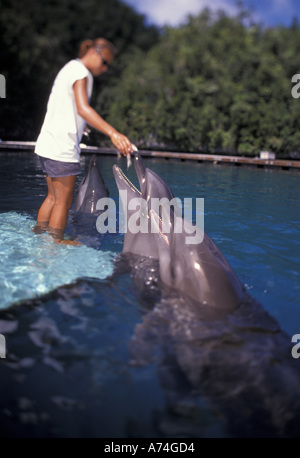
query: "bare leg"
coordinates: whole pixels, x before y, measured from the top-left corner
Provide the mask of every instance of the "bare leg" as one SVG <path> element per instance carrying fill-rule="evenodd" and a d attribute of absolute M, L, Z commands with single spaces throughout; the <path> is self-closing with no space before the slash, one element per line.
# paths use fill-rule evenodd
<path fill-rule="evenodd" d="M 73 241 L 63 240 L 64 232 L 67 220 L 68 214 L 72 204 L 74 196 L 74 192 L 76 180 L 76 176 L 69 176 L 67 177 L 51 178 L 51 182 L 53 191 L 54 199 L 54 204 L 51 213 L 49 221 L 49 231 L 52 236 L 57 243 L 66 244 L 79 245 L 79 243 Z"/>
<path fill-rule="evenodd" d="M 33 228 L 33 232 L 37 233 L 41 233 L 48 229 L 56 243 L 75 245 L 80 245 L 80 243 L 75 241 L 64 240 L 64 232 L 67 220 L 68 214 L 72 204 L 74 195 L 74 191 L 76 180 L 76 176 L 56 178 L 50 178 L 47 174 L 46 178 L 48 189 L 48 194 L 45 200 L 39 210 L 37 220 L 37 225 Z"/>
<path fill-rule="evenodd" d="M 55 229 L 64 230 L 66 225 L 68 214 L 72 204 L 74 196 L 74 191 L 76 180 L 76 176 L 70 176 L 66 177 L 53 178 L 51 179 L 55 201 L 52 209 L 51 214 L 49 221 L 49 227 Z"/>
<path fill-rule="evenodd" d="M 48 188 L 48 194 L 40 209 L 38 213 L 37 221 L 37 225 L 44 225 L 46 222 L 48 225 L 50 218 L 55 202 L 55 198 L 54 191 L 52 183 L 52 179 L 47 175 L 46 180 Z"/>
<path fill-rule="evenodd" d="M 33 227 L 33 232 L 37 233 L 37 234 L 45 232 L 47 230 L 49 222 L 53 207 L 55 203 L 55 199 L 54 192 L 51 179 L 48 175 L 46 175 L 46 179 L 48 190 L 48 194 L 46 198 L 40 208 L 38 213 L 36 226 Z"/>

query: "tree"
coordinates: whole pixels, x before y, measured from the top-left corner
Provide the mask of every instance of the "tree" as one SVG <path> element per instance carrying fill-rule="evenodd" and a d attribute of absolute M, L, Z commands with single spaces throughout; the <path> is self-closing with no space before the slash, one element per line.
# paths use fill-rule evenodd
<path fill-rule="evenodd" d="M 5 0 L 1 0 L 0 31 L 1 64 L 0 73 L 6 77 L 7 85 L 7 97 L 0 106 L 1 121 L 0 126 L 0 138 L 5 139 L 15 139 L 30 140 L 35 139 L 39 131 L 45 113 L 47 100 L 55 77 L 60 68 L 70 59 L 76 57 L 80 42 L 87 38 L 94 38 L 102 36 L 112 41 L 118 49 L 120 56 L 116 67 L 117 75 L 120 76 L 132 49 L 137 48 L 147 50 L 157 40 L 158 32 L 154 27 L 146 27 L 144 17 L 135 13 L 130 7 L 118 0 L 85 0 L 85 2 L 76 2 L 72 0 Z M 116 78 L 112 78 L 107 83 L 112 85 L 116 84 Z"/>
<path fill-rule="evenodd" d="M 81 39 L 102 35 L 114 42 L 119 51 L 113 74 L 103 75 L 95 87 L 92 103 L 102 116 L 127 135 L 141 148 L 159 148 L 250 155 L 256 155 L 263 149 L 269 149 L 283 157 L 300 150 L 300 101 L 291 96 L 292 76 L 300 72 L 300 30 L 297 21 L 289 27 L 267 28 L 253 21 L 250 14 L 241 7 L 237 17 L 228 17 L 224 12 L 214 13 L 207 9 L 197 16 L 190 16 L 186 24 L 177 28 L 168 27 L 161 30 L 145 26 L 144 19 L 119 0 L 87 0 L 83 3 L 70 0 L 24 0 L 20 9 L 18 0 L 1 0 L 0 32 L 1 64 L 0 72 L 7 78 L 7 98 L 0 101 L 1 114 L 0 137 L 10 139 L 36 139 L 44 115 L 48 96 L 56 73 L 67 60 L 74 58 Z M 109 145 L 109 140 L 99 133 L 94 133 L 94 142 L 99 145 Z"/>

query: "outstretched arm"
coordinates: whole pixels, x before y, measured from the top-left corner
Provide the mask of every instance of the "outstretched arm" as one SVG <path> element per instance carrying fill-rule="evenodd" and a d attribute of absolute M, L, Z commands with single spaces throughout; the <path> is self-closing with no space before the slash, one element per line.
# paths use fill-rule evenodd
<path fill-rule="evenodd" d="M 124 156 L 125 156 L 133 152 L 133 147 L 129 139 L 124 135 L 120 133 L 102 118 L 90 105 L 88 99 L 86 88 L 86 78 L 75 81 L 73 86 L 78 114 L 83 117 L 90 126 L 109 136 L 112 142 Z"/>

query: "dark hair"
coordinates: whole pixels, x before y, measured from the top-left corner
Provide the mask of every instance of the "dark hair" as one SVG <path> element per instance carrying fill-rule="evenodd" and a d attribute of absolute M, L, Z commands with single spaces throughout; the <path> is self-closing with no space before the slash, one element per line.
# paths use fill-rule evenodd
<path fill-rule="evenodd" d="M 84 40 L 80 45 L 78 55 L 79 58 L 82 58 L 87 53 L 89 49 L 93 48 L 102 49 L 108 49 L 114 56 L 117 54 L 117 50 L 113 44 L 107 40 L 103 38 L 98 38 L 93 40 L 89 39 Z"/>

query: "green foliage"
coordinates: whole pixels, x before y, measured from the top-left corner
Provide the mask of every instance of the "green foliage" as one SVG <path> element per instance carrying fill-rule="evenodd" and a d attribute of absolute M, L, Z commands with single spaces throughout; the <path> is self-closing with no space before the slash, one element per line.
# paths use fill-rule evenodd
<path fill-rule="evenodd" d="M 139 147 L 170 148 L 191 151 L 220 152 L 235 154 L 256 155 L 263 149 L 274 151 L 281 157 L 300 149 L 299 137 L 300 125 L 300 102 L 291 96 L 291 77 L 300 71 L 300 32 L 299 27 L 267 29 L 254 24 L 247 26 L 243 25 L 244 15 L 232 19 L 221 13 L 216 19 L 207 9 L 197 17 L 190 17 L 186 26 L 165 29 L 159 42 L 147 52 L 133 56 L 115 91 L 109 114 L 110 121 L 117 125 L 122 122 L 123 131 L 135 138 Z"/>
<path fill-rule="evenodd" d="M 1 119 L 0 126 L 0 139 L 12 139 L 31 140 L 37 136 L 45 113 L 47 100 L 56 74 L 65 63 L 72 58 L 76 57 L 80 42 L 88 38 L 94 38 L 103 36 L 114 43 L 123 59 L 118 59 L 118 66 L 116 70 L 120 73 L 126 61 L 126 55 L 131 49 L 136 47 L 142 50 L 147 50 L 158 39 L 158 31 L 153 27 L 146 27 L 144 23 L 144 17 L 135 13 L 132 9 L 119 0 L 87 0 L 83 2 L 70 0 L 0 0 L 0 49 L 1 54 L 0 73 L 6 77 L 7 85 L 7 99 L 1 99 L 0 112 Z"/>
<path fill-rule="evenodd" d="M 84 39 L 103 36 L 111 40 L 119 50 L 113 75 L 102 76 L 95 86 L 92 103 L 100 114 L 141 148 L 159 148 L 250 155 L 257 155 L 262 150 L 271 150 L 283 157 L 291 152 L 300 151 L 300 99 L 294 99 L 291 94 L 293 74 L 300 73 L 300 30 L 297 22 L 288 27 L 267 28 L 253 22 L 250 15 L 242 9 L 237 17 L 229 18 L 224 13 L 212 14 L 208 8 L 196 17 L 190 17 L 186 25 L 176 28 L 165 28 L 159 32 L 154 27 L 146 27 L 143 18 L 119 0 L 86 0 L 80 3 L 69 0 L 23 0 L 21 9 L 19 0 L 1 0 L 0 28 L 1 72 L 7 79 L 7 99 L 1 99 L 0 112 L 1 116 L 0 135 L 3 139 L 36 139 L 45 112 L 47 99 L 56 73 L 67 60 L 76 56 L 79 43 Z M 110 144 L 106 137 L 98 133 L 94 138 L 97 144 Z"/>

